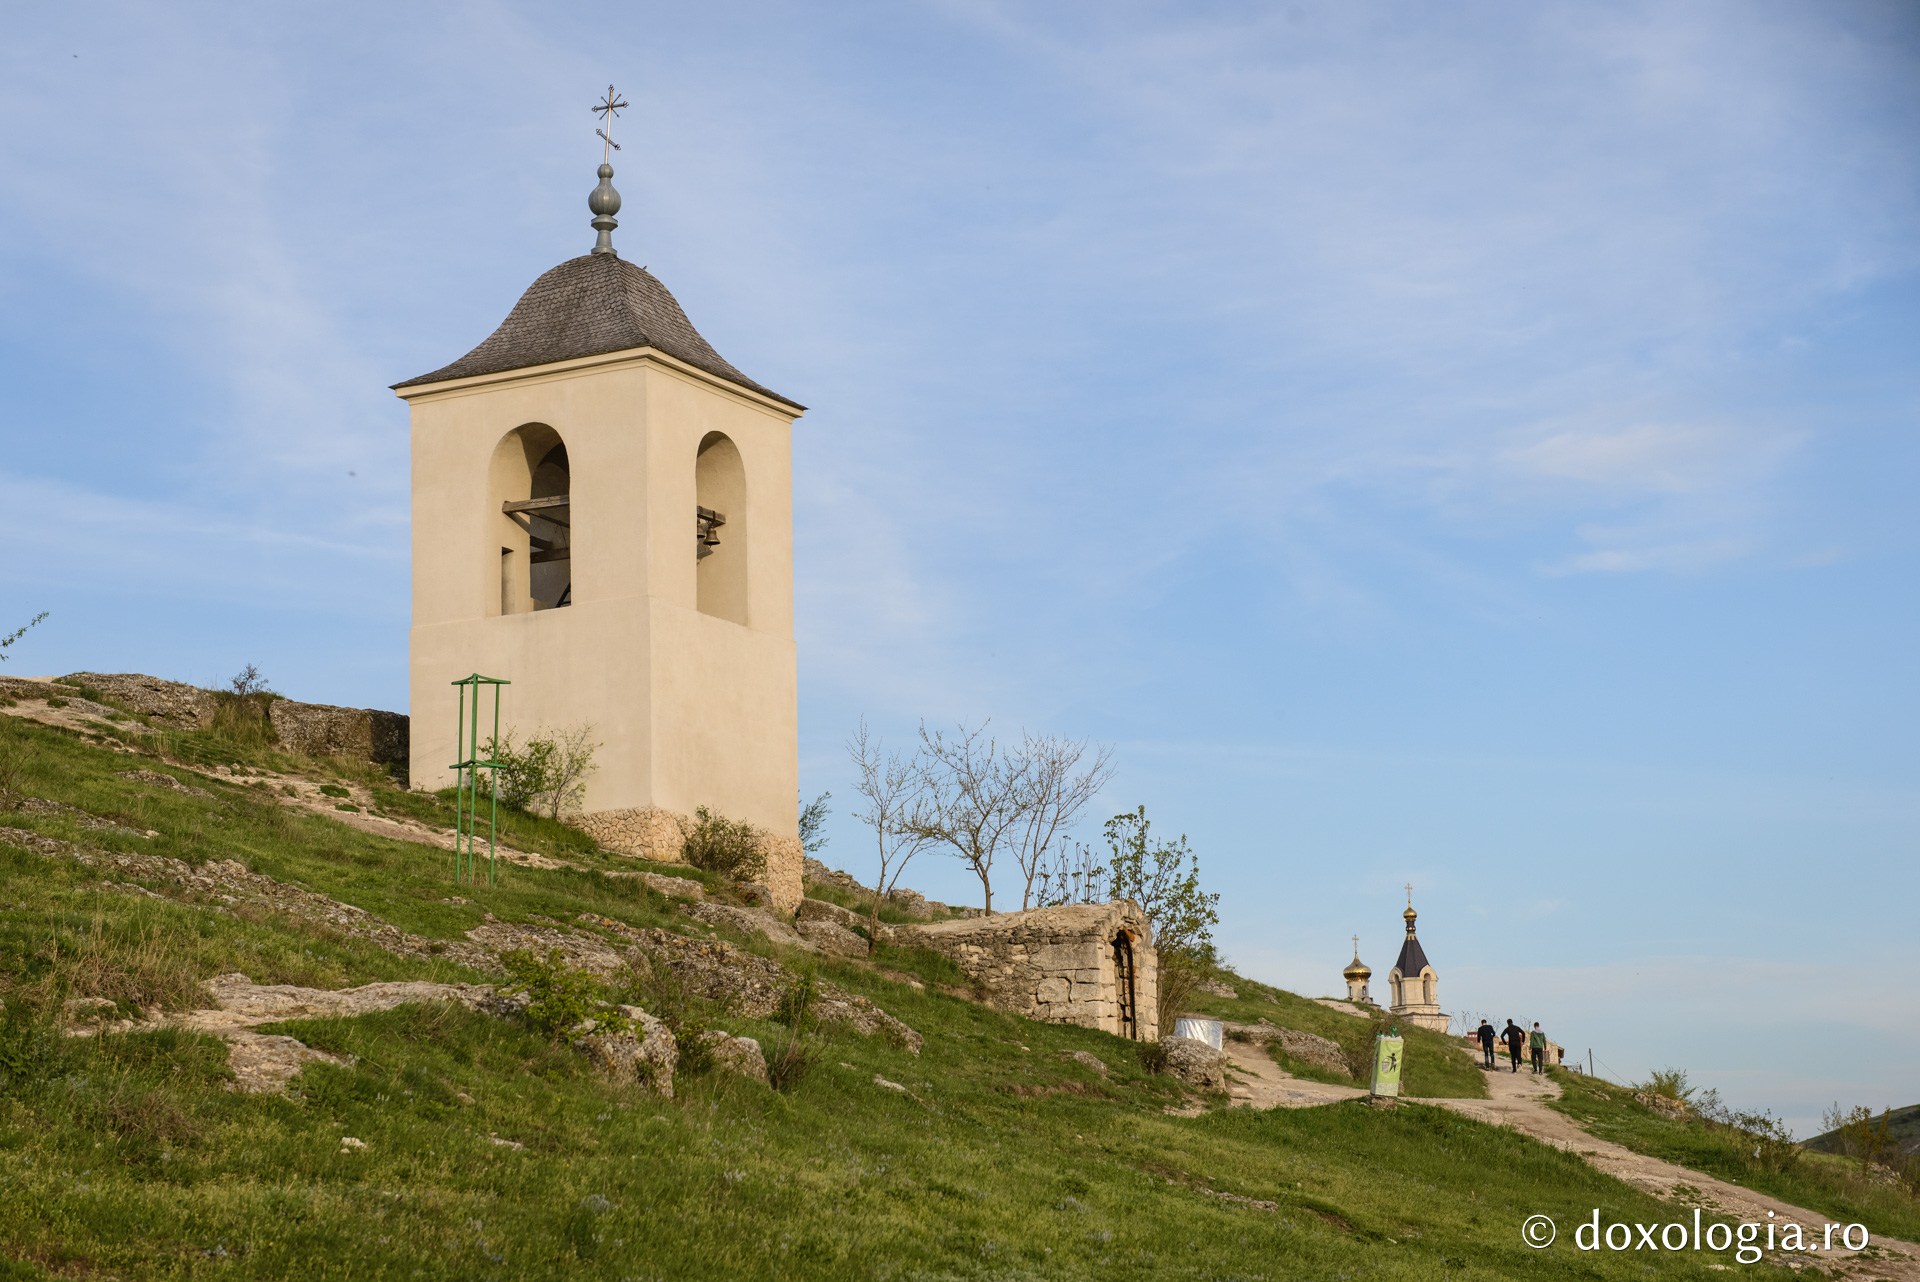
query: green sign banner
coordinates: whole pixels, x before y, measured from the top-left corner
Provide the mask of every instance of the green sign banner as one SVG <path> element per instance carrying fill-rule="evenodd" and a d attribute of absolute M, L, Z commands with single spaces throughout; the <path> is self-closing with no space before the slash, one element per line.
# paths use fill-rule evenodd
<path fill-rule="evenodd" d="M 1399 1097 L 1404 1051 L 1404 1038 L 1382 1034 L 1376 1037 L 1371 1092 L 1374 1096 Z"/>

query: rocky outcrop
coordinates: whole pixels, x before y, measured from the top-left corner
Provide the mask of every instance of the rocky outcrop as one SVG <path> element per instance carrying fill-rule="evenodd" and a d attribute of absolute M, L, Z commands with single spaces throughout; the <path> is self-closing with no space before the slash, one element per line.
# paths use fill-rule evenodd
<path fill-rule="evenodd" d="M 867 939 L 835 921 L 827 920 L 801 920 L 794 923 L 794 929 L 809 943 L 827 953 L 840 956 L 859 957 L 867 956 L 871 950 Z"/>
<path fill-rule="evenodd" d="M 1090 1052 L 1083 1050 L 1074 1050 L 1068 1057 L 1091 1069 L 1103 1078 L 1107 1077 L 1110 1071 L 1106 1063 Z"/>
<path fill-rule="evenodd" d="M 709 1048 L 718 1067 L 759 1082 L 763 1085 L 770 1085 L 770 1078 L 762 1049 L 757 1039 L 732 1036 L 720 1030 L 708 1030 L 701 1038 Z"/>
<path fill-rule="evenodd" d="M 814 947 L 789 922 L 766 911 L 735 906 L 702 902 L 685 906 L 683 911 L 696 920 L 736 930 L 746 934 L 759 934 L 777 943 L 807 949 Z"/>
<path fill-rule="evenodd" d="M 1207 1043 L 1193 1038 L 1170 1036 L 1160 1040 L 1166 1051 L 1166 1071 L 1197 1090 L 1223 1093 L 1226 1089 L 1225 1069 L 1228 1061 L 1224 1053 L 1215 1049 Z"/>
<path fill-rule="evenodd" d="M 186 795 L 209 798 L 214 794 L 205 789 L 183 783 L 173 776 L 148 769 L 140 769 L 128 771 L 116 772 L 116 777 L 180 792 Z"/>
<path fill-rule="evenodd" d="M 832 922 L 850 931 L 857 929 L 871 926 L 871 918 L 828 901 L 812 898 L 803 898 L 795 914 L 796 922 Z"/>
<path fill-rule="evenodd" d="M 409 720 L 405 715 L 371 709 L 339 707 L 276 699 L 268 707 L 268 717 L 283 749 L 313 757 L 344 757 L 384 764 L 405 764 L 409 751 Z"/>
<path fill-rule="evenodd" d="M 1277 1026 L 1263 1017 L 1253 1024 L 1226 1024 L 1228 1035 L 1239 1041 L 1278 1046 L 1289 1058 L 1322 1070 L 1348 1077 L 1353 1075 L 1345 1050 L 1338 1042 L 1312 1033 Z"/>
<path fill-rule="evenodd" d="M 1345 1076 L 1352 1076 L 1345 1052 L 1337 1042 L 1311 1033 L 1289 1029 L 1276 1029 L 1272 1040 L 1291 1058 L 1314 1067 Z"/>
<path fill-rule="evenodd" d="M 616 1085 L 638 1085 L 664 1098 L 673 1099 L 674 1074 L 678 1064 L 678 1043 L 664 1022 L 636 1006 L 623 1005 L 617 1008 L 623 1027 L 607 1028 L 611 1020 L 589 1020 L 574 1032 L 571 1042 Z"/>
<path fill-rule="evenodd" d="M 140 674 L 107 674 L 82 672 L 69 675 L 61 680 L 92 688 L 132 711 L 179 728 L 202 729 L 211 726 L 218 701 L 211 692 L 189 685 Z"/>

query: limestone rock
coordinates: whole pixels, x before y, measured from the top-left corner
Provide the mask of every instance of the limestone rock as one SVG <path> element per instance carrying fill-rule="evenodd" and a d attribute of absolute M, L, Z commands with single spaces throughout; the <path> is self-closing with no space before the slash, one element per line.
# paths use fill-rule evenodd
<path fill-rule="evenodd" d="M 710 1047 L 717 1066 L 767 1085 L 771 1084 L 763 1052 L 756 1039 L 732 1036 L 720 1030 L 709 1030 L 702 1038 Z"/>
<path fill-rule="evenodd" d="M 268 708 L 268 717 L 283 748 L 313 757 L 347 757 L 386 764 L 407 762 L 409 750 L 409 721 L 407 715 L 370 709 L 347 708 L 275 699 Z"/>
<path fill-rule="evenodd" d="M 1101 1059 L 1086 1050 L 1077 1050 L 1070 1053 L 1068 1057 L 1092 1069 L 1102 1077 L 1108 1076 L 1110 1071 L 1107 1065 Z"/>
<path fill-rule="evenodd" d="M 1237 998 L 1237 991 L 1228 985 L 1217 980 L 1206 979 L 1199 982 L 1196 986 L 1198 991 L 1230 1000 Z"/>
<path fill-rule="evenodd" d="M 300 1073 L 306 1064 L 313 1062 L 340 1064 L 346 1062 L 336 1056 L 316 1050 L 290 1036 L 258 1034 L 246 1031 L 234 1031 L 224 1034 L 228 1047 L 228 1066 L 234 1075 L 232 1089 L 242 1093 L 283 1093 L 292 1078 Z"/>
<path fill-rule="evenodd" d="M 665 1024 L 638 1007 L 622 1006 L 617 1009 L 631 1023 L 631 1027 L 605 1032 L 589 1031 L 576 1034 L 572 1043 L 615 1084 L 641 1086 L 666 1098 L 673 1099 L 673 1077 L 678 1061 L 677 1043 Z"/>
<path fill-rule="evenodd" d="M 927 920 L 932 917 L 933 911 L 928 900 L 918 892 L 910 889 L 897 887 L 888 893 L 887 900 L 898 909 L 916 920 Z"/>
<path fill-rule="evenodd" d="M 796 912 L 796 920 L 801 922 L 816 921 L 832 922 L 850 930 L 858 926 L 866 926 L 872 918 L 827 901 L 814 898 L 802 898 Z"/>
<path fill-rule="evenodd" d="M 198 797 L 209 798 L 214 795 L 208 790 L 183 783 L 173 776 L 148 769 L 140 769 L 128 771 L 116 772 L 116 777 L 160 787 Z"/>
<path fill-rule="evenodd" d="M 848 994 L 834 985 L 822 983 L 819 987 L 814 1009 L 821 1022 L 842 1022 L 866 1036 L 882 1036 L 895 1045 L 917 1056 L 921 1050 L 924 1039 L 921 1035 L 862 996 Z"/>
<path fill-rule="evenodd" d="M 1213 1092 L 1224 1092 L 1226 1088 L 1225 1070 L 1227 1063 L 1226 1056 L 1203 1041 L 1187 1037 L 1171 1036 L 1159 1040 L 1167 1053 L 1167 1071 L 1195 1089 Z"/>
<path fill-rule="evenodd" d="M 804 881 L 834 886 L 860 896 L 872 895 L 871 891 L 848 873 L 830 868 L 820 861 L 809 857 L 803 857 L 802 870 Z"/>
<path fill-rule="evenodd" d="M 721 904 L 697 903 L 686 907 L 685 911 L 696 920 L 725 927 L 749 934 L 758 933 L 778 943 L 811 951 L 817 948 L 795 930 L 793 926 L 767 912 Z"/>
<path fill-rule="evenodd" d="M 592 914 L 582 914 L 580 919 L 632 942 L 636 965 L 667 970 L 688 995 L 715 1002 L 725 1009 L 750 1018 L 764 1019 L 773 1013 L 794 982 L 794 975 L 778 962 L 737 947 L 728 941 L 695 939 L 659 929 L 642 929 Z M 842 1022 L 866 1036 L 881 1036 L 917 1055 L 923 1043 L 922 1035 L 862 997 L 850 994 L 833 983 L 821 980 L 816 987 L 815 1015 L 824 1022 Z"/>
<path fill-rule="evenodd" d="M 65 679 L 93 688 L 138 713 L 151 716 L 182 728 L 203 728 L 211 725 L 218 702 L 212 693 L 183 683 L 168 681 L 142 674 L 105 674 L 83 672 L 71 674 Z"/>
<path fill-rule="evenodd" d="M 837 922 L 825 920 L 805 920 L 795 923 L 794 929 L 807 941 L 827 953 L 841 956 L 864 957 L 870 953 L 868 940 Z"/>
<path fill-rule="evenodd" d="M 1633 1097 L 1636 1102 L 1670 1119 L 1679 1119 L 1686 1116 L 1688 1109 L 1685 1102 L 1669 1097 L 1641 1092 L 1634 1092 Z"/>
<path fill-rule="evenodd" d="M 1343 1048 L 1336 1042 L 1317 1035 L 1292 1029 L 1276 1028 L 1271 1039 L 1291 1058 L 1319 1068 L 1346 1076 L 1352 1076 Z"/>
<path fill-rule="evenodd" d="M 629 877 L 638 879 L 652 889 L 664 895 L 703 901 L 706 896 L 705 884 L 693 879 L 646 872 L 611 871 L 607 875 L 613 877 Z"/>

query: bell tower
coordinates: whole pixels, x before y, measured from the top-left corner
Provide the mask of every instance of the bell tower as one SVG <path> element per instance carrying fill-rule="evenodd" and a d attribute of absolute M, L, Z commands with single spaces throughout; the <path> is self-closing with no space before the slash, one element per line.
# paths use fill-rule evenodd
<path fill-rule="evenodd" d="M 796 679 L 792 586 L 791 426 L 805 408 L 753 381 L 715 352 L 658 278 L 620 257 L 611 241 L 620 200 L 607 162 L 589 199 L 597 245 L 537 278 L 494 333 L 456 362 L 393 387 L 411 414 L 413 606 L 410 648 L 413 783 L 436 788 L 453 783 L 456 680 L 476 671 L 509 680 L 502 719 L 521 735 L 590 724 L 599 747 L 579 823 L 609 848 L 657 859 L 679 858 L 680 821 L 702 806 L 765 833 L 768 890 L 789 911 L 800 901 Z"/>

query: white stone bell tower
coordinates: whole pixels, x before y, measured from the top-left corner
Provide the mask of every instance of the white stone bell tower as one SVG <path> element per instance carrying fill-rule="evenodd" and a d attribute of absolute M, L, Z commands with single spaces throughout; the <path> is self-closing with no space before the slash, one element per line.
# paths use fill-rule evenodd
<path fill-rule="evenodd" d="M 1427 959 L 1416 934 L 1417 915 L 1411 903 L 1411 886 L 1408 886 L 1408 909 L 1403 913 L 1406 933 L 1402 948 L 1388 977 L 1391 994 L 1391 1012 L 1410 1023 L 1444 1033 L 1448 1030 L 1451 1017 L 1441 1011 L 1437 998 L 1437 975 Z"/>
<path fill-rule="evenodd" d="M 769 890 L 789 910 L 800 901 L 796 685 L 792 581 L 791 426 L 804 407 L 750 380 L 706 343 L 660 280 L 617 255 L 610 240 L 620 202 L 608 163 L 589 202 L 599 244 L 538 277 L 494 333 L 460 360 L 394 387 L 412 413 L 413 619 L 410 637 L 412 779 L 416 786 L 451 785 L 456 713 L 453 681 L 474 672 L 507 679 L 502 720 L 521 734 L 591 723 L 600 748 L 581 823 L 610 847 L 654 858 L 678 858 L 677 819 L 702 806 L 768 834 Z"/>

